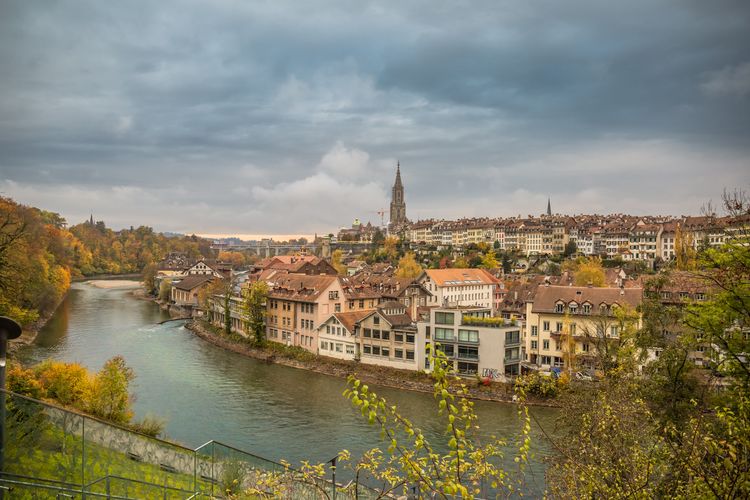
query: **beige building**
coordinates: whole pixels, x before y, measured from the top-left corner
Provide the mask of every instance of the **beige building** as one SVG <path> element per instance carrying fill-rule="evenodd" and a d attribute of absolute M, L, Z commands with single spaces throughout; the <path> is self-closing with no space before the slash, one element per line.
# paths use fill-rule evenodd
<path fill-rule="evenodd" d="M 531 369 L 549 370 L 554 367 L 564 369 L 569 367 L 574 370 L 596 366 L 597 356 L 603 355 L 619 341 L 620 333 L 626 325 L 617 314 L 618 308 L 633 314 L 642 301 L 643 290 L 639 288 L 604 288 L 540 285 L 532 301 L 526 303 L 525 347 L 524 366 Z"/>

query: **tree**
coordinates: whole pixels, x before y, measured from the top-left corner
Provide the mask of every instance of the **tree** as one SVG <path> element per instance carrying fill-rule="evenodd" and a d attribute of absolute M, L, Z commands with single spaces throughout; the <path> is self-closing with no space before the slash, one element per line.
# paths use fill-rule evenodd
<path fill-rule="evenodd" d="M 339 275 L 347 275 L 347 270 L 346 266 L 342 262 L 343 256 L 343 252 L 340 248 L 333 251 L 331 258 L 331 264 L 336 270 Z"/>
<path fill-rule="evenodd" d="M 256 345 L 263 345 L 265 341 L 265 327 L 266 305 L 269 289 L 265 281 L 259 280 L 250 284 L 245 290 L 244 304 L 245 314 L 247 321 L 247 330 L 254 340 Z"/>
<path fill-rule="evenodd" d="M 157 267 L 155 263 L 152 263 L 145 266 L 143 270 L 143 279 L 144 287 L 149 294 L 153 294 L 156 290 L 156 281 Z"/>
<path fill-rule="evenodd" d="M 575 284 L 578 286 L 586 286 L 590 285 L 596 287 L 603 287 L 605 283 L 605 274 L 602 266 L 601 259 L 593 258 L 581 259 L 578 263 L 575 272 Z"/>
<path fill-rule="evenodd" d="M 91 386 L 86 405 L 88 411 L 94 415 L 113 422 L 122 423 L 129 423 L 133 414 L 131 407 L 132 399 L 129 392 L 129 385 L 135 377 L 133 370 L 127 365 L 123 357 L 115 356 L 107 361 L 95 377 Z"/>
<path fill-rule="evenodd" d="M 564 248 L 563 255 L 564 257 L 568 257 L 574 255 L 577 251 L 577 246 L 575 241 L 570 240 L 566 244 Z"/>
<path fill-rule="evenodd" d="M 497 259 L 494 251 L 488 249 L 482 256 L 481 263 L 479 267 L 486 269 L 497 269 L 501 266 Z"/>
<path fill-rule="evenodd" d="M 171 297 L 172 281 L 169 279 L 165 279 L 161 281 L 159 288 L 159 294 L 158 296 L 160 301 L 164 302 L 168 302 Z"/>
<path fill-rule="evenodd" d="M 693 237 L 692 233 L 684 231 L 678 222 L 675 232 L 675 244 L 674 242 L 676 266 L 678 270 L 686 270 L 695 269 L 696 265 L 696 254 Z"/>
<path fill-rule="evenodd" d="M 412 252 L 408 252 L 398 261 L 398 267 L 395 273 L 396 277 L 401 278 L 417 278 L 422 272 L 422 268 L 415 258 L 415 254 Z"/>

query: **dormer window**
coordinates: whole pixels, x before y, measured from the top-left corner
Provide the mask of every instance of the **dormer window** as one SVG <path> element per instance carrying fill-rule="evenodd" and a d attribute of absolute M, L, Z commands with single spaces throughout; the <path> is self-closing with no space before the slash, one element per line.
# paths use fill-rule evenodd
<path fill-rule="evenodd" d="M 563 302 L 558 302 L 556 305 L 556 309 L 554 310 L 558 313 L 563 313 L 564 311 L 564 304 Z"/>
<path fill-rule="evenodd" d="M 575 302 L 571 302 L 569 305 L 569 310 L 571 314 L 573 314 L 577 313 L 578 308 L 578 304 Z"/>
<path fill-rule="evenodd" d="M 589 303 L 584 303 L 582 307 L 582 310 L 583 314 L 587 315 L 591 314 L 591 304 Z"/>

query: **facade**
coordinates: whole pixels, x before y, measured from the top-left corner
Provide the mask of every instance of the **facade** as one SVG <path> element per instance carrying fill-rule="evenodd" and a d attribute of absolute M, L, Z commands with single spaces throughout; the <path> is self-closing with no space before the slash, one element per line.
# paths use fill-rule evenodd
<path fill-rule="evenodd" d="M 266 322 L 266 338 L 270 341 L 278 342 L 291 346 L 299 346 L 315 354 L 318 350 L 318 326 L 334 313 L 343 312 L 344 296 L 338 277 L 325 275 L 315 276 L 296 274 L 283 274 L 267 280 L 269 287 Z"/>
<path fill-rule="evenodd" d="M 332 314 L 329 318 L 322 322 L 318 329 L 319 354 L 325 356 L 351 361 L 356 359 L 356 353 L 359 349 L 358 342 L 356 335 L 356 329 L 358 321 L 370 314 L 370 311 L 355 311 L 351 312 L 337 313 Z"/>
<path fill-rule="evenodd" d="M 452 268 L 448 269 L 427 269 L 416 281 L 431 294 L 427 305 L 434 306 L 477 306 L 492 309 L 494 302 L 494 289 L 499 281 L 484 269 L 470 269 Z"/>
<path fill-rule="evenodd" d="M 419 370 L 416 353 L 417 341 L 417 328 L 408 314 L 406 308 L 399 301 L 384 302 L 357 322 L 357 334 L 359 342 L 356 357 L 362 364 L 369 364 L 409 370 Z"/>
<path fill-rule="evenodd" d="M 433 347 L 442 351 L 460 375 L 472 377 L 477 376 L 496 381 L 505 381 L 508 377 L 520 374 L 520 362 L 522 358 L 521 323 L 491 316 L 492 310 L 488 308 L 474 307 L 436 307 L 430 309 L 429 316 L 417 324 L 420 346 L 419 353 L 421 368 L 430 371 L 430 351 Z"/>
<path fill-rule="evenodd" d="M 186 277 L 177 282 L 173 283 L 171 291 L 171 299 L 174 304 L 180 307 L 187 308 L 196 308 L 199 304 L 199 294 L 201 290 L 209 285 L 213 280 L 217 278 L 212 275 L 195 275 Z"/>
<path fill-rule="evenodd" d="M 549 370 L 554 367 L 558 369 L 591 367 L 598 352 L 619 341 L 619 334 L 624 326 L 616 314 L 618 307 L 633 311 L 642 303 L 643 290 L 639 288 L 606 288 L 540 285 L 531 301 L 527 302 L 524 338 L 525 343 L 524 366 L 531 369 Z"/>

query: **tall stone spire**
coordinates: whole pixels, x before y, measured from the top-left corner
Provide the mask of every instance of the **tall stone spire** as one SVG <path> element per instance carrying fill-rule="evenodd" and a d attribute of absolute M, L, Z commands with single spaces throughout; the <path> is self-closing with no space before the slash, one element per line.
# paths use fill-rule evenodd
<path fill-rule="evenodd" d="M 552 214 L 551 207 L 551 200 L 548 196 L 547 214 L 549 216 L 553 215 Z"/>
<path fill-rule="evenodd" d="M 406 205 L 404 199 L 404 189 L 401 178 L 400 171 L 400 162 L 397 162 L 397 169 L 395 181 L 392 190 L 392 197 L 390 207 L 390 228 L 392 229 L 401 225 L 407 221 L 406 216 Z"/>

